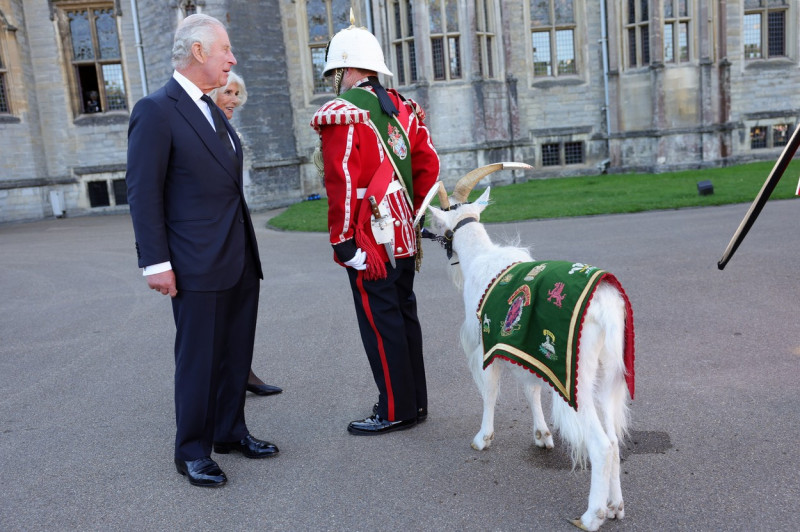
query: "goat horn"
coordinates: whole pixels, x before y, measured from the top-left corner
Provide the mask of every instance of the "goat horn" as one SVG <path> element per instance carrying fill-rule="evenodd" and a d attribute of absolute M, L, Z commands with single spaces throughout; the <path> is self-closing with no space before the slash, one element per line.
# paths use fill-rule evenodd
<path fill-rule="evenodd" d="M 443 183 L 439 181 L 438 195 L 440 206 L 443 210 L 449 210 L 450 206 L 449 198 Z"/>
<path fill-rule="evenodd" d="M 468 199 L 469 194 L 481 179 L 494 172 L 503 169 L 529 169 L 533 168 L 529 164 L 514 162 L 502 162 L 487 165 L 473 170 L 461 178 L 456 184 L 452 195 L 453 199 L 456 203 L 466 203 Z"/>

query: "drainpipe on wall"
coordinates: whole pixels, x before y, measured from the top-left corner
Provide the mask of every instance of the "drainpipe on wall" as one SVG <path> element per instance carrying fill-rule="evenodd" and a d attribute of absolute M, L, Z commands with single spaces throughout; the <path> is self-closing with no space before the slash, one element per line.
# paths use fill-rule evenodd
<path fill-rule="evenodd" d="M 368 0 L 365 2 L 366 6 L 366 10 L 367 28 L 370 32 L 374 34 L 374 27 L 372 15 L 372 9 L 371 0 Z"/>
<path fill-rule="evenodd" d="M 138 9 L 136 0 L 131 0 L 131 9 L 133 20 L 135 39 L 135 45 L 137 52 L 140 75 L 142 86 L 143 96 L 148 96 L 148 89 L 144 60 L 143 47 L 139 23 Z"/>
<path fill-rule="evenodd" d="M 604 104 L 606 127 L 606 132 L 607 152 L 608 158 L 601 163 L 604 169 L 600 170 L 604 173 L 610 163 L 610 138 L 611 132 L 610 121 L 608 77 L 609 77 L 608 56 L 607 16 L 606 9 L 606 0 L 601 0 L 600 4 L 601 12 L 601 44 L 603 72 L 604 90 Z"/>

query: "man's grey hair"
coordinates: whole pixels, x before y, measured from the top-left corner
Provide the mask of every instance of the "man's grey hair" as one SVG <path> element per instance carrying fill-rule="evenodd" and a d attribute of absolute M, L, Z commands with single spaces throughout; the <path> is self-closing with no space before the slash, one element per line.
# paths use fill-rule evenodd
<path fill-rule="evenodd" d="M 223 24 L 218 20 L 210 16 L 202 14 L 194 14 L 187 17 L 180 22 L 176 31 L 174 41 L 172 52 L 172 66 L 177 70 L 185 68 L 191 63 L 192 55 L 192 45 L 195 43 L 200 43 L 204 52 L 208 53 L 211 45 L 215 38 L 215 27 L 220 27 L 225 29 Z"/>
<path fill-rule="evenodd" d="M 239 84 L 240 92 L 239 97 L 240 101 L 239 105 L 236 107 L 244 105 L 247 99 L 247 90 L 243 79 L 237 74 L 230 70 L 227 83 L 223 86 L 210 91 L 208 94 L 211 99 L 216 102 L 217 93 L 224 92 L 233 83 Z"/>

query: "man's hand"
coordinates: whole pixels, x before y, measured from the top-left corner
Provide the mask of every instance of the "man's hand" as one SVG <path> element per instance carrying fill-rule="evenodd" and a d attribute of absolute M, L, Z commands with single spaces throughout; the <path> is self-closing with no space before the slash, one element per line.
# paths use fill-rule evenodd
<path fill-rule="evenodd" d="M 147 281 L 150 288 L 159 292 L 164 295 L 168 295 L 173 298 L 177 295 L 176 280 L 173 270 L 167 270 L 167 271 L 146 276 Z"/>
<path fill-rule="evenodd" d="M 366 262 L 367 254 L 362 249 L 358 248 L 354 257 L 349 260 L 343 263 L 348 266 L 357 270 L 365 270 L 367 267 Z"/>

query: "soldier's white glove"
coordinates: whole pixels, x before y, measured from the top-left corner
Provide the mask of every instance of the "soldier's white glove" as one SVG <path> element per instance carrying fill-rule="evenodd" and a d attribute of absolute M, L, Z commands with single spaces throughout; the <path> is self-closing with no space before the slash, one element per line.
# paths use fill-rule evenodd
<path fill-rule="evenodd" d="M 354 257 L 349 260 L 343 263 L 347 266 L 353 268 L 357 270 L 365 270 L 367 266 L 366 263 L 367 254 L 362 249 L 358 248 Z"/>

